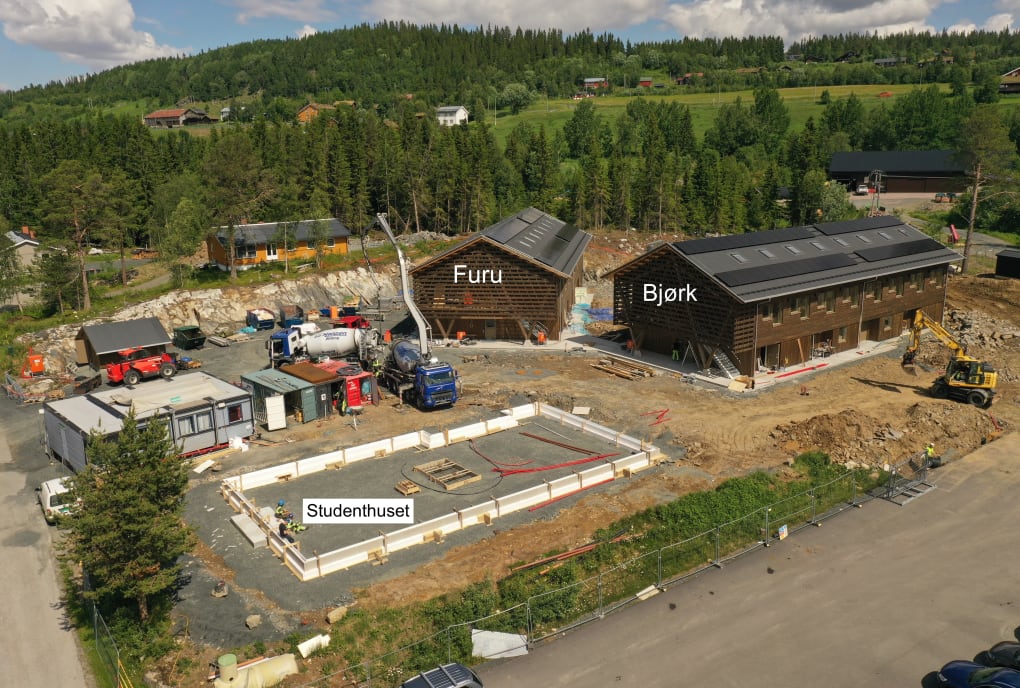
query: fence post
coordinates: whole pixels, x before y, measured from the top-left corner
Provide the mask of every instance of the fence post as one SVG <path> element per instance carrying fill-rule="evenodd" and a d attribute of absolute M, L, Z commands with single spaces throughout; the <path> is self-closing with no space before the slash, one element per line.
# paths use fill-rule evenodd
<path fill-rule="evenodd" d="M 657 578 L 656 587 L 661 588 L 663 582 L 662 573 L 662 554 L 663 548 L 660 547 L 657 552 Z"/>
<path fill-rule="evenodd" d="M 721 559 L 721 528 L 718 524 L 715 528 L 714 538 L 715 554 L 713 565 L 718 568 L 722 568 Z"/>
<path fill-rule="evenodd" d="M 448 658 L 448 663 L 452 663 L 452 642 L 450 630 L 451 626 L 447 626 L 446 631 L 447 640 Z"/>
<path fill-rule="evenodd" d="M 764 535 L 763 544 L 766 548 L 770 546 L 769 542 L 770 542 L 769 518 L 771 507 L 764 507 L 765 515 L 765 528 Z"/>
<path fill-rule="evenodd" d="M 602 580 L 603 574 L 600 572 L 598 575 L 598 618 L 604 618 L 604 606 L 603 587 Z"/>
<path fill-rule="evenodd" d="M 809 493 L 811 501 L 811 517 L 810 524 L 817 525 L 817 500 L 815 495 L 813 491 Z"/>

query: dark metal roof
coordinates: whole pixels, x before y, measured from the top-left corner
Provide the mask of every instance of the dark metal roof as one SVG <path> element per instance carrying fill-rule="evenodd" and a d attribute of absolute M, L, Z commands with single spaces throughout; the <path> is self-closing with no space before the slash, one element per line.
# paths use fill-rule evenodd
<path fill-rule="evenodd" d="M 310 388 L 315 384 L 277 369 L 268 368 L 241 374 L 241 380 L 280 393 L 284 394 Z"/>
<path fill-rule="evenodd" d="M 995 255 L 998 257 L 1003 257 L 1016 259 L 1020 259 L 1020 249 L 1011 248 L 1007 248 L 1000 251 Z"/>
<path fill-rule="evenodd" d="M 721 237 L 674 243 L 668 246 L 718 283 L 720 287 L 741 302 L 750 303 L 908 271 L 946 265 L 961 260 L 961 256 L 914 228 L 890 216 L 735 235 L 739 242 L 720 241 Z M 617 269 L 614 274 L 628 270 L 626 265 Z"/>
<path fill-rule="evenodd" d="M 893 176 L 906 173 L 944 175 L 961 175 L 965 173 L 965 166 L 955 158 L 956 152 L 949 150 L 928 150 L 926 151 L 866 151 L 836 152 L 832 154 L 829 170 L 831 176 L 837 176 L 865 171 L 880 170 L 886 175 Z"/>
<path fill-rule="evenodd" d="M 97 355 L 115 352 L 132 347 L 148 347 L 171 344 L 171 339 L 158 319 L 154 317 L 133 320 L 92 325 L 84 325 L 81 329 L 81 334 L 87 337 Z"/>
<path fill-rule="evenodd" d="M 261 223 L 237 225 L 235 229 L 235 242 L 257 245 L 272 242 L 282 235 L 282 229 L 280 225 L 288 223 L 278 222 Z M 302 220 L 294 223 L 293 236 L 294 240 L 307 240 L 313 236 L 312 225 L 319 220 Z M 322 219 L 329 224 L 329 237 L 337 238 L 350 236 L 351 232 L 348 228 L 335 218 Z M 216 237 L 225 241 L 229 235 L 227 225 L 217 228 Z"/>
<path fill-rule="evenodd" d="M 537 261 L 566 277 L 572 273 L 592 237 L 579 229 L 533 207 L 529 207 L 512 216 L 503 219 L 482 231 L 481 235 L 501 245 L 510 250 Z"/>

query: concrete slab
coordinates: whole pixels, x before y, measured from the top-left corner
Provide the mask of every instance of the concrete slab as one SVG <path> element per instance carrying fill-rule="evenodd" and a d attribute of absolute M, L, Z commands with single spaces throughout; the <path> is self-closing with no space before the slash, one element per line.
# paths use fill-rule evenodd
<path fill-rule="evenodd" d="M 267 537 L 263 530 L 250 517 L 245 514 L 237 514 L 230 518 L 231 523 L 236 527 L 253 548 L 267 547 Z"/>

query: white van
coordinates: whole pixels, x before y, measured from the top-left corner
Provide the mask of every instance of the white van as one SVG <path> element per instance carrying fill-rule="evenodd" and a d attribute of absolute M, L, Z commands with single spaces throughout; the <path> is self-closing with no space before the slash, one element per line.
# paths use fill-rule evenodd
<path fill-rule="evenodd" d="M 37 490 L 38 500 L 42 509 L 45 520 L 50 524 L 54 524 L 60 518 L 68 515 L 72 512 L 74 504 L 67 482 L 68 478 L 57 478 L 43 482 Z"/>

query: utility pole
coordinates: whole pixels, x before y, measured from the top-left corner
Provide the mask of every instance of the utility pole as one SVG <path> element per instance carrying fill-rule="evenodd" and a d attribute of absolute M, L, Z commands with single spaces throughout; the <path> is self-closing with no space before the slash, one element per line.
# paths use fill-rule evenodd
<path fill-rule="evenodd" d="M 869 176 L 869 179 L 872 183 L 874 190 L 874 194 L 872 200 L 872 206 L 868 216 L 877 216 L 881 212 L 880 197 L 882 183 L 883 171 L 879 170 L 873 170 Z"/>

